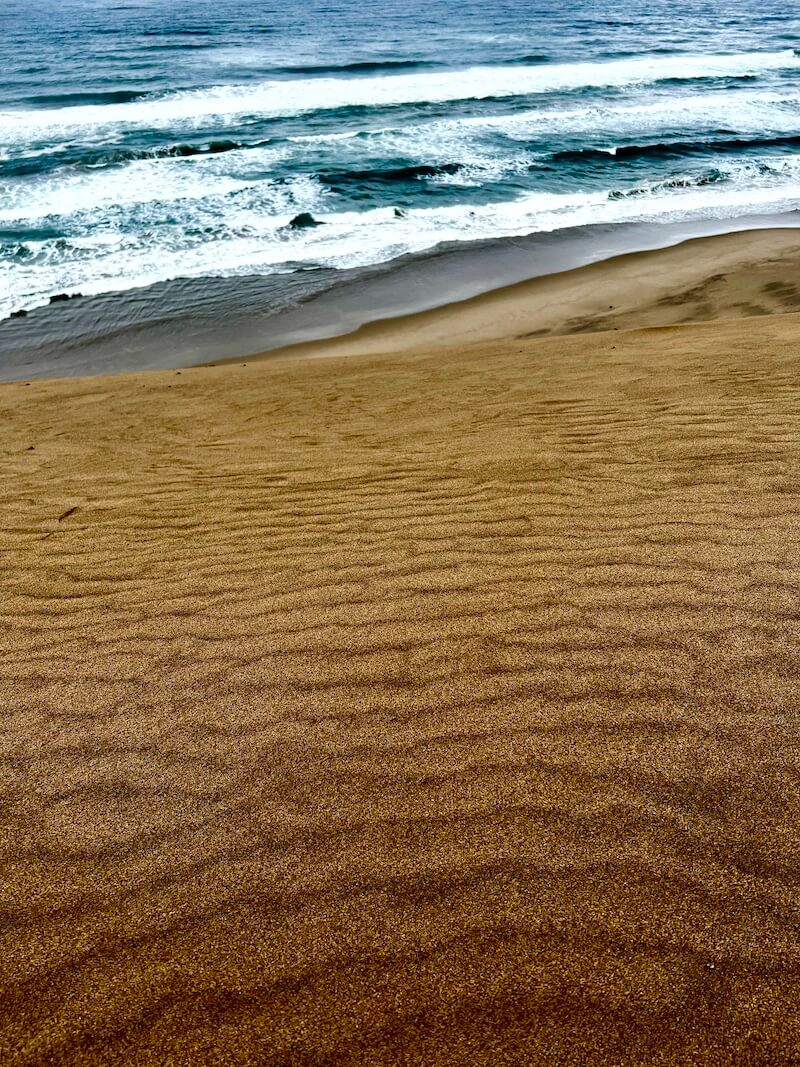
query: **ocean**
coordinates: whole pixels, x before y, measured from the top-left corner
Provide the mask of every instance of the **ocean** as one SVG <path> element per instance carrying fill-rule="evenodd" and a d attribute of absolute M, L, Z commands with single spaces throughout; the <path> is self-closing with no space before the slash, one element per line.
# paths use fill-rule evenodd
<path fill-rule="evenodd" d="M 452 0 L 393 4 L 362 0 L 152 0 L 113 4 L 103 0 L 2 0 L 0 7 L 0 318 L 35 311 L 0 333 L 0 351 L 58 344 L 179 318 L 181 304 L 202 309 L 206 292 L 218 322 L 222 303 L 249 298 L 248 316 L 293 309 L 339 283 L 449 249 L 540 238 L 626 227 L 682 226 L 792 213 L 800 204 L 800 14 L 788 4 L 658 0 L 547 2 Z M 52 296 L 80 293 L 89 312 L 51 310 Z"/>

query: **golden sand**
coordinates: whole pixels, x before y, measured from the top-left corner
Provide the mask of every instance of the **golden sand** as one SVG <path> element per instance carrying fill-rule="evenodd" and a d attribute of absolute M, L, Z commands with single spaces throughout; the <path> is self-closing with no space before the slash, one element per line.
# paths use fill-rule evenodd
<path fill-rule="evenodd" d="M 800 615 L 800 315 L 775 316 L 703 325 L 495 343 L 395 356 L 278 361 L 0 387 L 2 814 L 0 825 L 0 1062 L 5 1065 L 437 1065 L 790 1064 L 800 1051 L 800 730 L 798 678 Z"/>

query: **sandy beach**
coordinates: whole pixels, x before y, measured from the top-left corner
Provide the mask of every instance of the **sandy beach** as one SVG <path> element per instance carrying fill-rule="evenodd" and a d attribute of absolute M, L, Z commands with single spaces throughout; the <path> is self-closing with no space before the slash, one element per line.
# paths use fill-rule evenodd
<path fill-rule="evenodd" d="M 175 371 L 0 385 L 2 812 L 0 1062 L 11 1065 L 481 1065 L 785 1064 L 798 1063 L 800 727 L 798 693 L 800 493 L 800 233 L 719 237 L 538 281 L 287 356 Z"/>
<path fill-rule="evenodd" d="M 371 323 L 348 335 L 274 350 L 263 355 L 270 358 L 282 355 L 346 355 L 403 352 L 413 348 L 445 348 L 457 343 L 470 344 L 574 333 L 659 326 L 800 311 L 800 228 L 768 228 L 693 238 L 666 248 L 614 256 L 589 265 L 498 288 L 479 296 L 428 311 Z"/>

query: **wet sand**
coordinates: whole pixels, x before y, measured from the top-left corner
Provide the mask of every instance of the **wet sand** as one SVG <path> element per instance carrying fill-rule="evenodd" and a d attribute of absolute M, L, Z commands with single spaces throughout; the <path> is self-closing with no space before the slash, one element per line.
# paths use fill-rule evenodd
<path fill-rule="evenodd" d="M 138 375 L 7 385 L 0 388 L 2 811 L 0 897 L 0 1062 L 5 1064 L 268 1065 L 788 1064 L 798 1061 L 800 729 L 797 677 L 800 594 L 800 316 L 791 313 L 684 326 L 497 341 L 360 358 L 284 359 Z"/>
<path fill-rule="evenodd" d="M 386 348 L 399 351 L 415 344 L 413 328 L 438 321 L 438 315 L 424 320 L 419 313 L 450 307 L 446 319 L 457 340 L 474 329 L 473 307 L 485 325 L 475 340 L 504 338 L 510 331 L 491 309 L 498 308 L 521 320 L 521 332 L 542 326 L 537 286 L 527 289 L 522 282 L 559 274 L 552 282 L 561 301 L 555 325 L 565 326 L 582 311 L 597 319 L 598 308 L 571 282 L 576 268 L 602 260 L 604 269 L 589 275 L 598 293 L 617 271 L 613 258 L 673 246 L 691 239 L 736 233 L 739 239 L 727 245 L 725 272 L 728 277 L 754 256 L 751 241 L 762 231 L 772 231 L 756 250 L 755 262 L 789 251 L 788 273 L 796 267 L 797 247 L 786 233 L 800 233 L 800 212 L 779 215 L 686 222 L 577 227 L 514 238 L 454 243 L 371 267 L 301 271 L 292 275 L 183 278 L 131 290 L 91 295 L 32 310 L 26 317 L 0 321 L 0 381 L 8 381 L 177 369 L 347 335 L 369 324 Z M 684 252 L 673 258 L 666 274 L 655 260 L 653 269 L 663 278 L 663 295 L 676 297 L 688 259 Z M 757 296 L 753 306 L 792 311 L 791 299 L 780 292 Z M 361 352 L 371 351 L 373 343 L 366 331 L 358 337 Z M 425 345 L 442 344 L 436 330 L 426 330 Z M 465 302 L 491 293 L 485 304 Z M 388 330 L 378 329 L 380 321 L 392 319 Z M 676 288 L 670 288 L 670 273 L 675 272 Z M 350 340 L 338 350 L 350 354 Z M 545 297 L 553 293 L 549 285 L 541 290 Z M 712 260 L 708 274 L 720 270 Z"/>

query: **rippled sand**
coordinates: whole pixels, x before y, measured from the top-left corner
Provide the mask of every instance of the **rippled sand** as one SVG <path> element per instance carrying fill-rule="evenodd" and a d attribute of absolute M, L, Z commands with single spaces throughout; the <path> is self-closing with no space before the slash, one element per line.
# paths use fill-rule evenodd
<path fill-rule="evenodd" d="M 12 385 L 0 389 L 2 808 L 0 1059 L 4 1064 L 247 1064 L 280 1065 L 777 1064 L 797 1062 L 800 955 L 800 727 L 798 689 L 800 570 L 800 315 L 678 328 L 585 335 L 391 357 L 267 362 L 136 376 Z"/>

